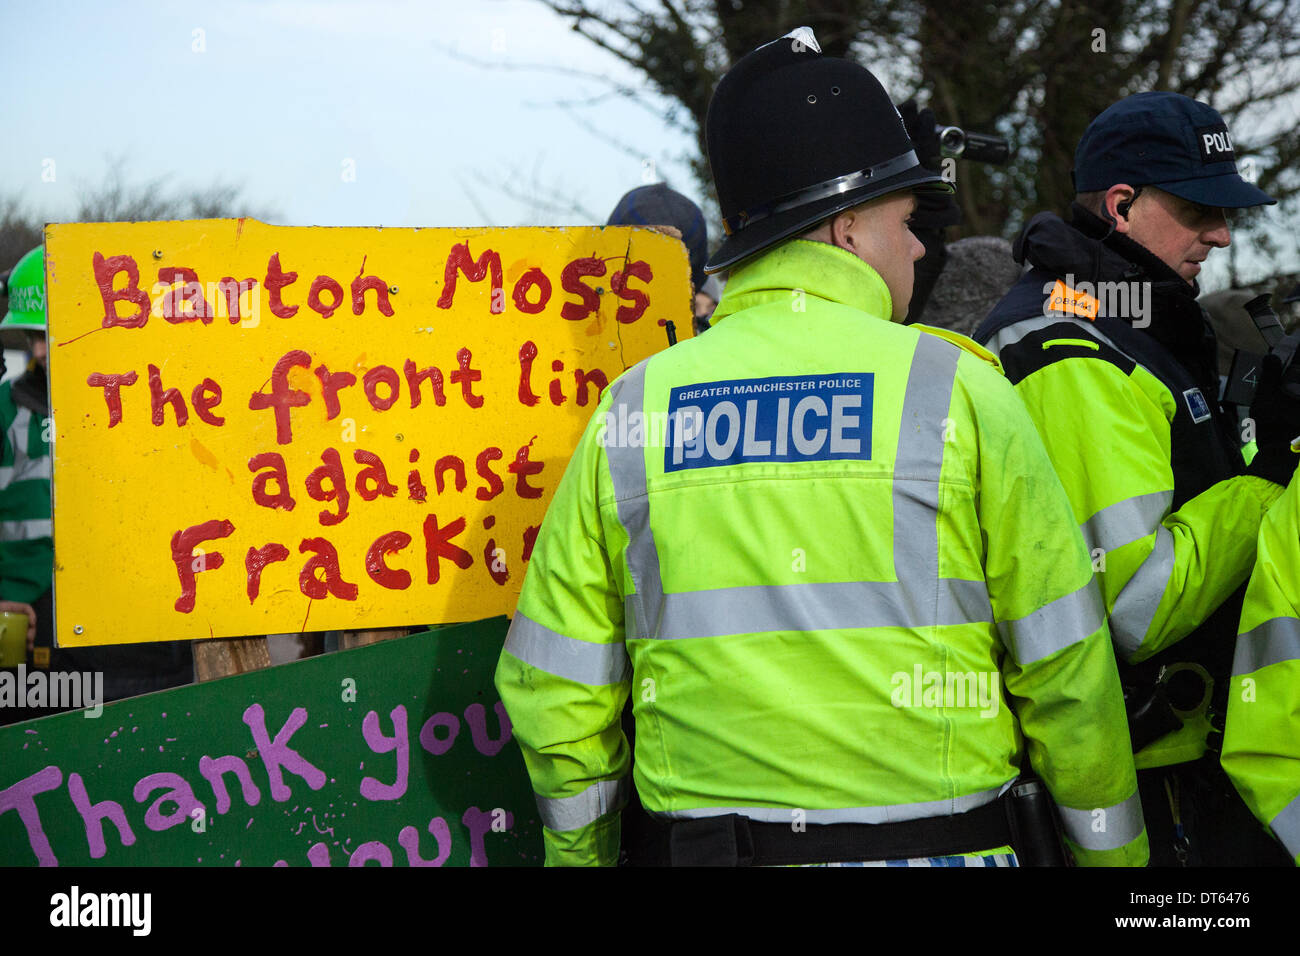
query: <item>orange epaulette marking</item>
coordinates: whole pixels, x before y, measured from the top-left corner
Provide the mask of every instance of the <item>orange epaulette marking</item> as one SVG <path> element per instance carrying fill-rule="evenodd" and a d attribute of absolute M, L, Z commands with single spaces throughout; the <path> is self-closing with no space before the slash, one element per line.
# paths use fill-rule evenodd
<path fill-rule="evenodd" d="M 1051 292 L 1051 297 L 1045 310 L 1046 314 L 1063 314 L 1074 315 L 1092 321 L 1096 320 L 1099 309 L 1099 301 L 1094 296 L 1076 291 L 1068 286 L 1061 280 L 1057 280 Z"/>

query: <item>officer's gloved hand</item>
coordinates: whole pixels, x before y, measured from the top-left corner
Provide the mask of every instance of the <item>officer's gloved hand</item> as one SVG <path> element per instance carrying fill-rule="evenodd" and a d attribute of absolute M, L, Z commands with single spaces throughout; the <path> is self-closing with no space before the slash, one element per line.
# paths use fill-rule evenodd
<path fill-rule="evenodd" d="M 943 160 L 941 155 L 937 121 L 931 109 L 918 110 L 915 99 L 910 99 L 899 106 L 899 111 L 918 158 L 923 166 L 935 173 L 942 173 Z M 912 219 L 912 231 L 937 229 L 961 223 L 961 213 L 954 195 L 930 192 L 917 193 L 918 208 Z"/>
<path fill-rule="evenodd" d="M 927 108 L 921 111 L 914 97 L 899 105 L 899 112 L 903 120 L 905 129 L 912 141 L 914 149 L 923 166 L 938 172 L 941 164 L 940 141 L 938 135 L 938 124 L 933 111 Z"/>
<path fill-rule="evenodd" d="M 1250 409 L 1250 416 L 1255 423 L 1255 434 L 1258 450 L 1246 472 L 1264 478 L 1284 486 L 1288 484 L 1300 459 L 1291 449 L 1291 441 L 1300 436 L 1300 400 L 1282 387 L 1281 359 L 1270 353 L 1265 356 L 1255 397 Z"/>
<path fill-rule="evenodd" d="M 961 213 L 953 194 L 926 191 L 916 193 L 917 206 L 909 224 L 911 230 L 925 248 L 925 255 L 914 264 L 913 292 L 906 321 L 910 323 L 923 320 L 924 309 L 933 288 L 946 263 L 947 256 L 944 241 L 944 228 L 961 222 Z M 915 100 L 911 99 L 900 105 L 899 111 L 918 158 L 923 166 L 935 173 L 942 173 L 942 159 L 935 115 L 930 109 L 919 110 Z"/>

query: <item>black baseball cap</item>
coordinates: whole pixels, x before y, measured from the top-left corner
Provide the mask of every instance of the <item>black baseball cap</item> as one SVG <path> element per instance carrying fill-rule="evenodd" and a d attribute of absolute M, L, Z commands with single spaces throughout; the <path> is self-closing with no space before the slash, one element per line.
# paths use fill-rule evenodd
<path fill-rule="evenodd" d="M 811 30 L 803 27 L 744 56 L 720 81 L 710 101 L 705 127 L 708 155 L 727 238 L 704 267 L 706 272 L 715 273 L 810 229 L 836 213 L 892 192 L 914 189 L 953 191 L 943 178 L 920 164 L 898 111 L 877 79 L 866 69 L 851 61 L 823 55 Z"/>
<path fill-rule="evenodd" d="M 707 254 L 707 229 L 703 212 L 689 198 L 661 183 L 638 187 L 628 192 L 620 200 L 608 219 L 607 225 L 667 225 L 677 228 L 688 251 L 693 287 L 698 291 L 705 283 L 704 265 Z"/>
<path fill-rule="evenodd" d="M 1243 208 L 1276 203 L 1275 199 L 1239 176 L 1232 141 L 1222 116 L 1208 105 L 1173 92 L 1148 92 L 1130 95 L 1104 110 L 1089 126 L 1077 146 L 1073 175 L 1077 193 L 1105 190 L 1120 182 L 1135 186 L 1152 186 L 1189 201 L 1212 207 Z"/>

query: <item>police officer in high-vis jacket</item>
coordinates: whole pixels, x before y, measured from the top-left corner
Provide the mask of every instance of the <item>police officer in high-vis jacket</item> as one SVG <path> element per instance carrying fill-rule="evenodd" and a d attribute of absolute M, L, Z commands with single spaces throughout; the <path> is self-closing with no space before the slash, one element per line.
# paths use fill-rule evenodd
<path fill-rule="evenodd" d="M 1259 535 L 1257 560 L 1246 591 L 1228 698 L 1221 763 L 1253 813 L 1271 831 L 1293 861 L 1300 865 L 1300 553 L 1300 486 L 1294 478 L 1264 518 Z"/>
<path fill-rule="evenodd" d="M 1008 792 L 1023 772 L 1036 771 L 1057 802 L 1066 845 L 1080 865 L 1143 865 L 1147 850 L 1115 661 L 1091 565 L 1062 487 L 1018 398 L 989 354 L 960 336 L 904 325 L 920 244 L 907 228 L 916 190 L 948 188 L 919 164 L 897 112 L 874 76 L 854 63 L 821 55 L 811 31 L 802 30 L 746 55 L 717 85 L 706 120 L 709 155 L 728 237 L 707 268 L 732 270 L 710 332 L 639 362 L 607 389 L 570 462 L 542 526 L 495 679 L 536 790 L 549 864 L 614 864 L 620 851 L 620 810 L 632 785 L 653 822 L 631 859 L 650 864 L 762 865 L 926 860 L 951 865 L 1012 865 L 1025 845 L 1007 820 Z M 630 694 L 636 723 L 634 764 L 618 717 Z"/>
<path fill-rule="evenodd" d="M 1260 385 L 1245 436 L 1220 404 L 1215 337 L 1198 303 L 1196 278 L 1207 255 L 1231 241 L 1226 212 L 1274 201 L 1238 174 L 1230 135 L 1215 109 L 1175 93 L 1154 92 L 1128 96 L 1101 113 L 1085 131 L 1075 155 L 1076 199 L 1068 222 L 1048 212 L 1034 216 L 1014 245 L 1016 258 L 1029 268 L 975 332 L 975 338 L 997 353 L 1042 436 L 1093 556 L 1132 713 L 1132 734 L 1154 865 L 1266 862 L 1277 853 L 1220 773 L 1216 748 L 1245 581 L 1252 570 L 1261 520 L 1296 468 L 1289 440 L 1300 432 L 1300 407 L 1271 383 Z M 1243 436 L 1259 446 L 1249 466 L 1243 457 Z"/>

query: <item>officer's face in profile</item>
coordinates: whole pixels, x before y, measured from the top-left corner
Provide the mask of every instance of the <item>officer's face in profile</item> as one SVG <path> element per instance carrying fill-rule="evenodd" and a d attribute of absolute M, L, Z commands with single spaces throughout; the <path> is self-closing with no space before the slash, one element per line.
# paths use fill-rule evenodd
<path fill-rule="evenodd" d="M 1223 209 L 1194 203 L 1153 187 L 1145 187 L 1129 210 L 1128 220 L 1117 216 L 1117 231 L 1124 233 L 1154 254 L 1190 283 L 1201 270 L 1201 264 L 1213 248 L 1229 246 L 1230 232 Z M 1107 194 L 1113 194 L 1115 186 Z"/>
<path fill-rule="evenodd" d="M 924 255 L 924 247 L 910 230 L 909 221 L 916 207 L 916 200 L 910 189 L 881 197 L 839 214 L 831 221 L 831 243 L 848 250 L 873 267 L 880 275 L 891 293 L 892 321 L 901 322 L 906 318 L 913 290 L 914 274 L 913 263 Z"/>

